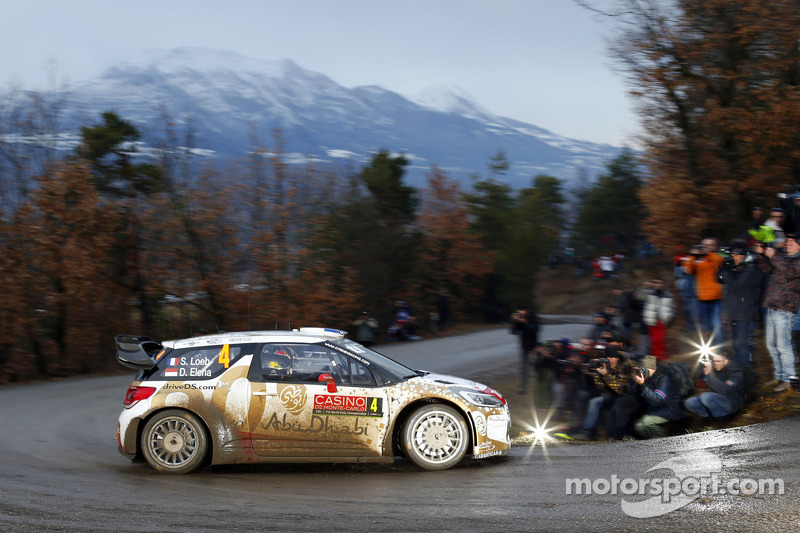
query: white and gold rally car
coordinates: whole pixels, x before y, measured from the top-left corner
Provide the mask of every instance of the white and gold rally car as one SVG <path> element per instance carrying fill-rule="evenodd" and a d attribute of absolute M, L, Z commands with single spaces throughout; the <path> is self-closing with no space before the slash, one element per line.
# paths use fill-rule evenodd
<path fill-rule="evenodd" d="M 454 466 L 466 456 L 481 458 L 508 454 L 510 417 L 506 399 L 495 390 L 476 382 L 411 369 L 344 337 L 345 332 L 323 328 L 303 328 L 292 331 L 276 331 L 228 333 L 159 343 L 143 337 L 121 335 L 116 338 L 118 361 L 127 367 L 140 370 L 127 392 L 118 424 L 117 440 L 121 454 L 132 459 L 142 458 L 159 472 L 188 473 L 205 464 L 281 462 L 390 462 L 403 455 L 424 469 L 439 470 Z"/>

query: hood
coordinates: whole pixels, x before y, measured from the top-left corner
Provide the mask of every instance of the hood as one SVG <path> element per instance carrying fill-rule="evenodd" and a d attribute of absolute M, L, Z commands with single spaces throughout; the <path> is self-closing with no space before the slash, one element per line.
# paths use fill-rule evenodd
<path fill-rule="evenodd" d="M 452 385 L 458 385 L 464 387 L 472 388 L 478 390 L 483 390 L 487 388 L 487 386 L 478 382 L 444 374 L 432 373 L 427 373 L 419 377 L 419 379 L 427 380 L 438 384 L 447 386 Z"/>

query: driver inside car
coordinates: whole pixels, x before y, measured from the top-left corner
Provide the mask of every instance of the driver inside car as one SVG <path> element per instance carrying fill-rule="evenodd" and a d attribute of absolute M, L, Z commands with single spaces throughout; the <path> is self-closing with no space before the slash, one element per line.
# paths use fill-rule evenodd
<path fill-rule="evenodd" d="M 265 347 L 268 349 L 262 355 L 262 376 L 266 378 L 279 379 L 283 379 L 291 374 L 293 353 L 288 347 L 278 346 L 280 347 Z"/>

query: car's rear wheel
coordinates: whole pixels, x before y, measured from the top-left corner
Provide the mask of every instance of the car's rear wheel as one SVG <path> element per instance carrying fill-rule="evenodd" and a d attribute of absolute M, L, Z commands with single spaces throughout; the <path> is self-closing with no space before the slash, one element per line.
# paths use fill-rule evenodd
<path fill-rule="evenodd" d="M 441 404 L 431 404 L 416 409 L 408 418 L 403 428 L 402 439 L 404 449 L 408 457 L 417 465 L 427 470 L 443 470 L 453 466 L 462 460 L 466 452 L 469 441 L 469 434 L 467 425 L 460 413 L 450 406 Z"/>
<path fill-rule="evenodd" d="M 202 422 L 194 415 L 185 411 L 174 409 L 170 409 L 158 413 L 148 421 L 143 430 L 141 438 L 141 444 L 144 458 L 149 465 L 160 472 L 176 474 L 185 474 L 197 469 L 203 462 L 207 453 L 208 441 Z"/>

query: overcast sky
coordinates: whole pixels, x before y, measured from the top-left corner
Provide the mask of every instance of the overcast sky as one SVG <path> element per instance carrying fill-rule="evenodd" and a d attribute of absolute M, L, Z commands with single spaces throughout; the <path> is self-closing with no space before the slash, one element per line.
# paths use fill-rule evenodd
<path fill-rule="evenodd" d="M 250 57 L 273 60 L 289 58 L 305 69 L 321 72 L 343 86 L 377 85 L 410 97 L 431 86 L 453 85 L 467 92 L 476 103 L 495 114 L 531 123 L 567 137 L 630 146 L 639 128 L 624 83 L 606 52 L 605 38 L 611 35 L 612 27 L 569 0 L 134 0 L 0 0 L 0 49 L 3 55 L 0 83 L 4 88 L 13 83 L 25 89 L 44 88 L 54 63 L 58 79 L 79 82 L 96 76 L 117 62 L 141 57 L 143 50 L 198 46 L 235 51 Z"/>

